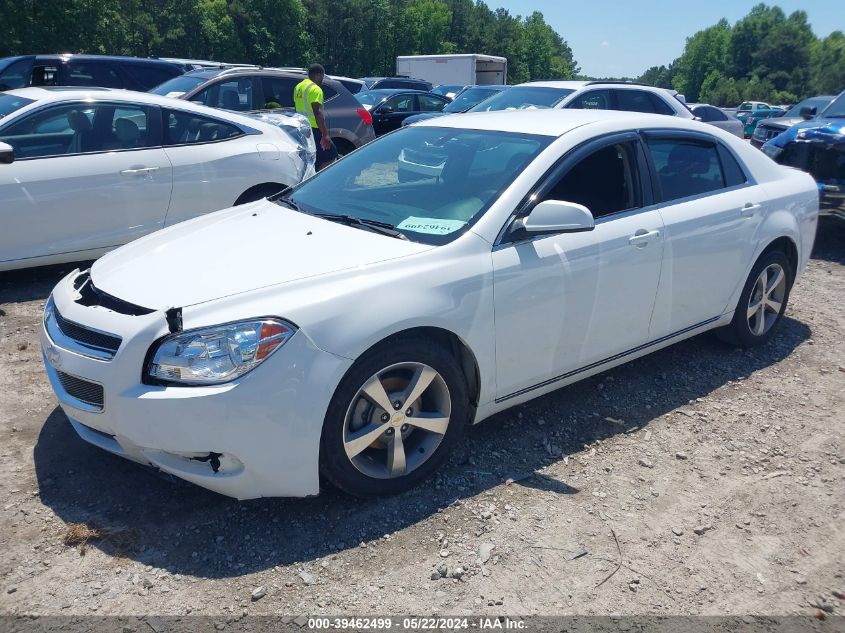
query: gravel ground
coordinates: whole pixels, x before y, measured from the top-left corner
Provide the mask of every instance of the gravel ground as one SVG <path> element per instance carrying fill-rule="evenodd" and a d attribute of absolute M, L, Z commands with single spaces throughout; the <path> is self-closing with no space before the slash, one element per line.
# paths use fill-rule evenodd
<path fill-rule="evenodd" d="M 0 612 L 9 614 L 209 614 L 225 623 L 247 614 L 749 614 L 845 613 L 845 533 L 842 529 L 845 500 L 845 310 L 845 223 L 824 219 L 808 271 L 796 287 L 781 333 L 765 349 L 734 351 L 705 334 L 501 414 L 470 431 L 464 449 L 428 485 L 393 498 L 361 502 L 330 490 L 313 499 L 278 499 L 238 502 L 169 480 L 89 446 L 76 437 L 57 405 L 42 370 L 37 335 L 39 318 L 50 289 L 69 266 L 0 275 Z"/>

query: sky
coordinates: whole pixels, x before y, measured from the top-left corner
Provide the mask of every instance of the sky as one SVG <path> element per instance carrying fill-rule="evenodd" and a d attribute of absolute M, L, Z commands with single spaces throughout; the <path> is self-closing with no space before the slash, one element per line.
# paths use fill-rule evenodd
<path fill-rule="evenodd" d="M 761 0 L 705 0 L 697 2 L 670 0 L 484 0 L 492 8 L 504 7 L 513 14 L 525 16 L 536 10 L 542 11 L 547 22 L 569 43 L 583 74 L 597 77 L 626 76 L 636 77 L 649 67 L 669 63 L 682 53 L 686 38 L 724 17 L 732 24 L 747 14 Z M 780 6 L 787 15 L 796 10 L 806 10 L 808 20 L 817 36 L 824 37 L 836 30 L 845 31 L 845 12 L 842 0 L 767 0 L 767 4 Z"/>

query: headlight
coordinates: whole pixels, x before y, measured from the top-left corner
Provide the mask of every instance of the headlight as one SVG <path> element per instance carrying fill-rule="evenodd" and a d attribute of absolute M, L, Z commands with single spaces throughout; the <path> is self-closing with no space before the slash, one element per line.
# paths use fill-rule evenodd
<path fill-rule="evenodd" d="M 249 372 L 289 340 L 297 330 L 292 325 L 277 319 L 265 318 L 232 323 L 211 327 L 181 332 L 167 337 L 159 343 L 146 370 L 146 375 L 154 380 L 192 385 L 208 385 L 229 382 Z"/>

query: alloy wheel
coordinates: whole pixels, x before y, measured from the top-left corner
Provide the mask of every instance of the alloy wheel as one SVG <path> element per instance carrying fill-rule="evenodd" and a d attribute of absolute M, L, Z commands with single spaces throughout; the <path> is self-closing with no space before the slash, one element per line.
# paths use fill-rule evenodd
<path fill-rule="evenodd" d="M 749 297 L 747 312 L 748 325 L 750 332 L 756 336 L 764 336 L 778 320 L 786 294 L 787 285 L 785 271 L 779 264 L 773 263 L 762 270 L 756 281 Z"/>
<path fill-rule="evenodd" d="M 392 364 L 372 375 L 358 390 L 353 398 L 345 416 L 343 430 L 343 445 L 348 458 L 355 468 L 367 476 L 380 479 L 398 478 L 413 472 L 433 455 L 446 434 L 451 416 L 451 397 L 446 382 L 438 372 L 426 364 L 414 362 Z"/>

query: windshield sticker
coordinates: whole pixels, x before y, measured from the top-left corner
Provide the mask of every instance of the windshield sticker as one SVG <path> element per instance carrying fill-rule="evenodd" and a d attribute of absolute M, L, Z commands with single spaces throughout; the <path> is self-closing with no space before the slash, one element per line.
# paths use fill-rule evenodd
<path fill-rule="evenodd" d="M 420 233 L 440 235 L 445 235 L 457 231 L 467 224 L 466 222 L 457 220 L 430 218 L 423 218 L 411 216 L 407 218 L 396 227 L 402 230 L 407 230 Z"/>

